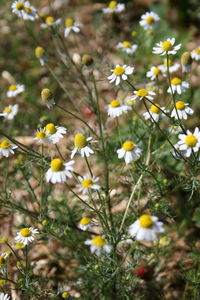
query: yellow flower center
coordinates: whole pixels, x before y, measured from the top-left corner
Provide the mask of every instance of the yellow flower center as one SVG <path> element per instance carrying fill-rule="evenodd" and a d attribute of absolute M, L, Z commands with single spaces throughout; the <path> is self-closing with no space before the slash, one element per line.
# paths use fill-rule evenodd
<path fill-rule="evenodd" d="M 154 18 L 152 16 L 148 16 L 146 19 L 146 22 L 149 24 L 153 24 L 154 22 Z"/>
<path fill-rule="evenodd" d="M 174 85 L 180 85 L 182 81 L 180 78 L 176 77 L 175 77 L 171 80 L 171 84 Z"/>
<path fill-rule="evenodd" d="M 123 143 L 123 146 L 122 146 L 125 151 L 132 151 L 135 147 L 134 143 L 130 141 L 127 141 Z"/>
<path fill-rule="evenodd" d="M 153 221 L 150 215 L 145 214 L 143 215 L 139 218 L 139 222 L 141 227 L 148 228 L 152 226 L 153 225 Z"/>
<path fill-rule="evenodd" d="M 117 6 L 117 2 L 115 1 L 111 1 L 108 6 L 110 9 L 115 9 Z"/>
<path fill-rule="evenodd" d="M 83 225 L 88 225 L 91 221 L 91 219 L 87 217 L 83 217 L 80 221 L 80 224 Z"/>
<path fill-rule="evenodd" d="M 5 280 L 0 279 L 0 287 L 1 287 L 5 285 Z"/>
<path fill-rule="evenodd" d="M 94 245 L 98 247 L 102 247 L 107 244 L 106 243 L 106 242 L 104 238 L 103 239 L 101 235 L 98 235 L 92 239 L 93 246 Z"/>
<path fill-rule="evenodd" d="M 125 69 L 123 67 L 119 66 L 114 69 L 114 73 L 117 77 L 118 76 L 122 75 L 125 71 Z"/>
<path fill-rule="evenodd" d="M 186 145 L 190 147 L 194 147 L 197 143 L 197 139 L 194 135 L 190 134 L 191 135 L 187 135 L 185 138 L 185 141 Z"/>
<path fill-rule="evenodd" d="M 59 172 L 63 170 L 64 169 L 64 165 L 61 159 L 57 158 L 56 158 L 52 160 L 51 163 L 51 170 L 54 172 Z"/>
<path fill-rule="evenodd" d="M 151 112 L 155 114 L 159 114 L 160 112 L 160 108 L 159 110 L 160 105 L 156 103 L 156 105 L 152 105 L 150 109 Z"/>
<path fill-rule="evenodd" d="M 138 36 L 136 35 L 138 34 L 137 31 L 132 31 L 131 34 L 132 37 Z"/>
<path fill-rule="evenodd" d="M 125 41 L 122 43 L 125 48 L 130 48 L 131 47 L 131 43 L 127 41 Z"/>
<path fill-rule="evenodd" d="M 167 59 L 164 59 L 164 65 L 166 68 L 168 64 L 169 66 L 169 67 L 173 65 L 173 60 L 169 58 L 168 57 L 168 62 L 167 64 Z"/>
<path fill-rule="evenodd" d="M 67 292 L 63 292 L 62 294 L 62 298 L 66 299 L 67 298 L 71 295 Z"/>
<path fill-rule="evenodd" d="M 30 7 L 25 7 L 25 11 L 29 14 L 31 14 L 32 11 Z"/>
<path fill-rule="evenodd" d="M 38 139 L 42 139 L 46 138 L 47 135 L 46 132 L 43 131 L 39 131 L 39 133 L 38 131 L 36 135 Z"/>
<path fill-rule="evenodd" d="M 16 250 L 22 249 L 24 247 L 24 243 L 22 242 L 17 242 L 14 246 Z"/>
<path fill-rule="evenodd" d="M 144 97 L 148 95 L 148 91 L 145 89 L 140 89 L 138 90 L 136 95 L 139 97 Z"/>
<path fill-rule="evenodd" d="M 15 91 L 17 88 L 17 86 L 15 85 L 10 85 L 9 90 L 11 91 Z"/>
<path fill-rule="evenodd" d="M 185 103 L 182 101 L 177 101 L 175 105 L 178 110 L 183 110 L 185 107 Z"/>
<path fill-rule="evenodd" d="M 198 48 L 193 51 L 197 54 L 200 54 L 200 48 Z"/>
<path fill-rule="evenodd" d="M 53 97 L 53 95 L 50 89 L 46 88 L 42 90 L 41 95 L 42 100 L 45 101 L 51 100 Z"/>
<path fill-rule="evenodd" d="M 4 110 L 4 112 L 8 114 L 12 112 L 12 109 L 10 107 L 6 107 Z"/>
<path fill-rule="evenodd" d="M 45 128 L 46 128 L 47 132 L 48 130 L 50 134 L 53 134 L 57 132 L 57 130 L 54 124 L 52 123 L 48 123 L 50 124 L 47 124 Z"/>
<path fill-rule="evenodd" d="M 172 50 L 172 46 L 173 47 L 170 41 L 164 41 L 162 44 L 162 48 L 164 51 L 168 51 Z"/>
<path fill-rule="evenodd" d="M 169 241 L 168 237 L 165 236 L 165 237 L 160 238 L 160 243 L 163 244 L 167 244 Z"/>
<path fill-rule="evenodd" d="M 16 9 L 19 10 L 23 10 L 24 8 L 24 4 L 21 2 L 20 2 L 16 4 Z"/>
<path fill-rule="evenodd" d="M 70 27 L 74 24 L 74 20 L 71 18 L 66 18 L 65 21 L 65 25 L 66 27 Z"/>
<path fill-rule="evenodd" d="M 84 135 L 80 134 L 76 134 L 74 140 L 75 148 L 81 149 L 85 147 L 87 145 L 87 141 Z"/>
<path fill-rule="evenodd" d="M 117 100 L 113 100 L 110 104 L 111 107 L 115 108 L 120 106 L 120 102 Z"/>
<path fill-rule="evenodd" d="M 154 91 L 155 87 L 150 85 L 146 87 L 148 88 L 147 89 L 151 91 Z"/>
<path fill-rule="evenodd" d="M 84 179 L 81 183 L 81 185 L 85 188 L 90 188 L 93 184 L 93 183 L 92 179 L 88 178 L 86 179 Z"/>
<path fill-rule="evenodd" d="M 46 17 L 46 21 L 45 19 L 46 24 L 51 24 L 55 22 L 55 20 L 53 16 L 50 16 Z"/>
<path fill-rule="evenodd" d="M 44 56 L 45 51 L 43 47 L 38 46 L 38 47 L 35 48 L 35 56 L 38 58 L 42 58 L 40 57 Z"/>
<path fill-rule="evenodd" d="M 31 232 L 29 228 L 24 228 L 20 230 L 20 232 L 21 236 L 25 237 L 29 237 L 31 234 Z"/>
<path fill-rule="evenodd" d="M 156 66 L 153 70 L 153 74 L 156 75 L 157 75 L 162 71 L 157 67 Z"/>
<path fill-rule="evenodd" d="M 8 149 L 11 145 L 11 143 L 9 141 L 5 140 L 3 140 L 0 145 L 0 148 L 4 149 Z"/>
<path fill-rule="evenodd" d="M 2 256 L 0 256 L 0 267 L 4 266 L 6 262 L 5 258 Z"/>

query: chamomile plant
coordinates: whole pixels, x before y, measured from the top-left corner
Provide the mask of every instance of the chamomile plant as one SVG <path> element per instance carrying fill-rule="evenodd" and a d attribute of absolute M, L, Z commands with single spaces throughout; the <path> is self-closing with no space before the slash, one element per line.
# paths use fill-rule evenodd
<path fill-rule="evenodd" d="M 200 127 L 199 120 L 199 63 L 200 57 L 198 31 L 191 22 L 192 15 L 187 20 L 189 25 L 186 30 L 177 25 L 179 16 L 175 3 L 172 9 L 163 3 L 154 3 L 147 7 L 132 1 L 64 1 L 41 1 L 14 0 L 0 2 L 1 57 L 0 146 L 0 199 L 1 211 L 0 300 L 19 299 L 132 299 L 185 299 L 197 300 L 199 281 L 199 242 L 198 238 L 199 222 Z M 171 24 L 167 16 L 176 16 L 176 23 Z M 188 2 L 187 15 L 192 11 Z M 186 19 L 181 12 L 182 22 Z"/>

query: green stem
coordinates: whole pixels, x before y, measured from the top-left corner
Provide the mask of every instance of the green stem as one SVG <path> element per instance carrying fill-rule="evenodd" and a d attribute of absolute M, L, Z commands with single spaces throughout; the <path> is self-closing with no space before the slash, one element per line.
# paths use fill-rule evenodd
<path fill-rule="evenodd" d="M 104 137 L 103 130 L 102 122 L 101 113 L 100 109 L 99 96 L 98 92 L 95 78 L 93 73 L 92 71 L 92 76 L 94 87 L 96 98 L 97 105 L 98 119 L 99 128 L 101 140 L 103 157 L 104 159 L 104 165 L 105 183 L 105 190 L 107 202 L 109 217 L 113 231 L 115 232 L 115 228 L 113 220 L 112 210 L 111 203 L 110 194 L 109 189 L 110 191 L 109 178 L 109 170 L 107 154 Z"/>
<path fill-rule="evenodd" d="M 86 122 L 78 116 L 67 110 L 61 106 L 57 104 L 54 105 L 57 106 L 57 107 L 65 112 L 70 115 L 77 119 L 87 126 L 90 131 L 99 139 L 98 135 L 96 133 L 87 123 L 88 122 Z"/>

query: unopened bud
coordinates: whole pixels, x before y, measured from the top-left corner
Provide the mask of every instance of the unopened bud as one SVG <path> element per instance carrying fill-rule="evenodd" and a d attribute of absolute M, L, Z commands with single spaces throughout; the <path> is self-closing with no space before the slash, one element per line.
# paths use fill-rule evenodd
<path fill-rule="evenodd" d="M 94 62 L 93 58 L 89 55 L 83 55 L 82 60 L 82 64 L 88 67 L 91 67 L 92 66 Z"/>
<path fill-rule="evenodd" d="M 42 101 L 46 102 L 47 101 L 52 99 L 53 97 L 53 95 L 50 89 L 46 88 L 41 91 L 41 95 Z"/>
<path fill-rule="evenodd" d="M 183 73 L 185 73 L 190 70 L 192 62 L 192 59 L 189 52 L 187 51 L 188 52 L 184 52 L 181 57 L 181 61 L 182 69 Z"/>
<path fill-rule="evenodd" d="M 44 48 L 39 46 L 35 48 L 35 56 L 38 58 L 40 58 L 44 56 L 45 52 Z"/>

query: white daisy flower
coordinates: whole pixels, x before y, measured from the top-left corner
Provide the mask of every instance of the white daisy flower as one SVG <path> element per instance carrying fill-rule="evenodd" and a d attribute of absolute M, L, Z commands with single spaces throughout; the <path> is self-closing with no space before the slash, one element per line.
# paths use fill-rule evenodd
<path fill-rule="evenodd" d="M 177 134 L 181 132 L 182 132 L 182 128 L 180 126 L 176 125 L 172 125 L 168 128 L 168 132 L 172 134 Z"/>
<path fill-rule="evenodd" d="M 51 139 L 48 131 L 44 128 L 43 129 L 41 128 L 39 129 L 38 129 L 36 133 L 36 137 L 33 139 L 35 140 L 42 144 L 49 143 L 53 143 L 52 139 Z"/>
<path fill-rule="evenodd" d="M 147 83 L 145 86 L 148 91 L 154 91 L 152 92 L 156 91 L 156 85 L 154 81 Z"/>
<path fill-rule="evenodd" d="M 144 27 L 145 30 L 151 30 L 155 29 L 158 24 L 159 20 L 160 22 L 160 17 L 155 13 L 151 11 L 152 12 L 147 12 L 141 16 L 141 18 L 140 23 L 139 21 L 140 26 Z"/>
<path fill-rule="evenodd" d="M 83 25 L 75 21 L 71 18 L 66 18 L 65 21 L 65 27 L 64 36 L 67 37 L 69 37 L 67 36 L 71 33 L 70 32 L 74 31 L 72 32 L 79 33 L 80 31 L 80 27 Z"/>
<path fill-rule="evenodd" d="M 198 127 L 196 127 L 193 134 L 188 130 L 187 129 L 187 134 L 179 134 L 178 137 L 180 139 L 176 145 L 175 145 L 177 148 L 177 150 L 180 150 L 184 157 L 190 157 L 192 153 L 192 151 L 196 153 L 197 152 L 199 151 L 200 145 L 200 132 Z"/>
<path fill-rule="evenodd" d="M 150 72 L 149 70 L 146 74 L 146 76 L 152 80 L 156 80 L 154 79 L 158 78 L 159 74 L 163 73 L 162 72 L 162 68 L 161 65 L 157 65 L 159 66 L 152 66 L 150 70 Z"/>
<path fill-rule="evenodd" d="M 113 70 L 112 68 L 111 70 L 112 74 L 106 78 L 108 79 L 110 83 L 115 82 L 115 85 L 117 85 L 119 84 L 121 80 L 126 80 L 128 79 L 128 75 L 131 75 L 133 73 L 134 69 L 134 67 L 131 67 L 126 65 L 120 66 L 118 63 Z"/>
<path fill-rule="evenodd" d="M 103 13 L 119 13 L 125 10 L 125 5 L 121 3 L 117 3 L 117 1 L 110 1 L 110 2 L 107 8 L 104 8 L 102 9 Z"/>
<path fill-rule="evenodd" d="M 22 17 L 23 19 L 23 17 L 25 6 L 30 6 L 30 5 L 29 1 L 23 0 L 16 0 L 18 1 L 14 1 L 11 6 L 12 10 L 13 13 L 17 15 L 19 16 L 17 17 Z"/>
<path fill-rule="evenodd" d="M 4 157 L 8 157 L 12 154 L 14 154 L 14 151 L 13 150 L 17 148 L 18 148 L 18 146 L 14 144 L 12 144 L 7 140 L 3 140 L 0 144 L 0 158 Z"/>
<path fill-rule="evenodd" d="M 90 229 L 92 225 L 92 221 L 91 219 L 87 217 L 82 217 L 84 218 L 81 218 L 80 222 L 79 220 L 79 224 L 78 226 L 81 230 L 85 231 L 89 229 L 89 227 Z"/>
<path fill-rule="evenodd" d="M 172 54 L 172 55 L 176 54 L 179 49 L 181 48 L 181 44 L 176 45 L 175 47 L 174 43 L 175 45 L 175 38 L 168 38 L 166 41 L 157 43 L 157 47 L 154 47 L 153 49 L 153 53 L 163 55 L 168 54 Z"/>
<path fill-rule="evenodd" d="M 148 89 L 149 90 L 145 89 L 140 89 L 136 91 L 134 91 L 135 96 L 134 94 L 131 98 L 134 102 L 137 99 L 142 100 L 144 97 L 151 101 L 154 100 L 154 95 L 155 97 L 156 93 Z"/>
<path fill-rule="evenodd" d="M 37 17 L 39 17 L 35 8 L 31 5 L 29 4 L 31 3 L 26 3 L 29 1 L 26 1 L 24 5 L 24 8 L 22 12 L 22 18 L 25 20 L 29 20 L 33 21 L 37 19 L 39 18 Z"/>
<path fill-rule="evenodd" d="M 185 81 L 183 81 L 179 78 L 178 77 L 174 77 L 171 81 L 172 92 L 175 93 L 176 91 L 179 95 L 185 92 L 185 90 L 189 88 L 189 83 Z M 167 92 L 171 93 L 171 88 L 169 87 L 167 91 Z"/>
<path fill-rule="evenodd" d="M 194 112 L 194 110 L 189 107 L 189 103 L 186 103 L 182 101 L 178 101 L 175 103 L 176 109 L 175 108 L 172 110 L 171 117 L 174 117 L 176 119 L 183 119 L 187 120 L 188 116 L 188 115 L 192 115 Z M 177 115 L 178 113 L 178 117 Z"/>
<path fill-rule="evenodd" d="M 123 143 L 122 148 L 121 148 L 117 150 L 118 158 L 120 159 L 124 158 L 124 159 L 127 165 L 128 164 L 132 161 L 134 161 L 138 159 L 141 155 L 142 151 L 138 146 L 131 141 L 127 141 Z"/>
<path fill-rule="evenodd" d="M 80 184 L 78 186 L 80 187 L 79 191 L 83 194 L 87 194 L 92 190 L 90 189 L 95 190 L 99 190 L 101 186 L 96 183 L 100 180 L 99 179 L 98 177 L 93 177 L 95 176 L 91 177 L 90 175 L 87 175 L 82 177 L 80 176 L 78 176 L 78 178 L 80 182 Z"/>
<path fill-rule="evenodd" d="M 139 241 L 150 241 L 148 242 L 154 241 L 157 239 L 157 235 L 164 232 L 163 223 L 159 221 L 158 222 L 158 217 L 154 216 L 149 216 L 151 215 L 144 214 L 129 227 L 129 232 L 131 236 L 132 237 Z"/>
<path fill-rule="evenodd" d="M 128 105 L 122 104 L 121 105 L 119 101 L 115 99 L 116 100 L 111 101 L 109 105 L 106 106 L 108 112 L 108 116 L 109 116 L 113 118 L 118 117 L 124 113 L 126 113 L 131 110 L 131 107 Z"/>
<path fill-rule="evenodd" d="M 168 62 L 167 63 L 167 59 L 164 59 L 162 66 L 161 64 L 160 67 L 163 73 L 167 73 L 167 66 L 169 66 L 169 72 L 171 73 L 175 72 L 180 68 L 180 64 L 178 63 L 174 63 L 172 59 L 168 58 Z"/>
<path fill-rule="evenodd" d="M 71 172 L 74 170 L 72 166 L 70 165 L 74 164 L 74 161 L 70 161 L 67 163 L 63 163 L 61 159 L 60 158 L 56 158 L 52 160 L 50 164 L 50 167 L 46 173 L 46 181 L 49 182 L 53 183 L 53 184 L 61 182 L 66 182 L 67 178 L 72 178 L 72 176 Z"/>
<path fill-rule="evenodd" d="M 50 89 L 46 88 L 44 88 L 41 92 L 41 97 L 42 101 L 46 104 L 49 109 L 55 104 L 55 100 L 54 99 L 53 94 Z"/>
<path fill-rule="evenodd" d="M 0 116 L 2 116 L 6 118 L 4 119 L 12 120 L 18 112 L 18 104 L 14 104 L 16 105 L 10 105 L 4 108 L 3 112 L 1 114 L 0 112 Z"/>
<path fill-rule="evenodd" d="M 105 252 L 110 253 L 112 250 L 112 246 L 108 244 L 107 243 L 104 237 L 100 235 L 98 235 L 96 236 L 90 240 L 87 240 L 83 243 L 86 245 L 90 245 L 90 249 L 91 253 L 95 253 L 98 257 L 99 256 Z"/>
<path fill-rule="evenodd" d="M 191 55 L 192 59 L 196 60 L 196 61 L 200 60 L 200 45 L 199 47 L 195 49 L 192 51 L 191 50 Z"/>
<path fill-rule="evenodd" d="M 43 66 L 48 60 L 47 55 L 46 57 L 45 51 L 43 47 L 38 46 L 38 47 L 35 48 L 35 55 L 39 60 L 41 65 Z"/>
<path fill-rule="evenodd" d="M 24 244 L 24 245 L 28 245 L 29 244 L 35 239 L 35 235 L 39 234 L 39 233 L 38 229 L 32 228 L 34 227 L 30 227 L 28 228 L 24 228 L 19 231 L 16 236 L 15 239 L 16 242 L 20 242 Z"/>
<path fill-rule="evenodd" d="M 88 146 L 88 142 L 92 140 L 92 137 L 88 137 L 87 139 L 84 135 L 77 133 L 74 138 L 74 143 L 75 147 L 72 152 L 71 154 L 71 158 L 73 158 L 76 153 L 79 152 L 82 158 L 83 157 L 85 156 L 88 157 L 95 152 Z"/>
<path fill-rule="evenodd" d="M 156 123 L 157 122 L 161 119 L 166 119 L 167 117 L 162 111 L 166 112 L 165 107 L 160 107 L 159 103 L 151 106 L 148 112 L 143 113 L 144 118 L 147 120 L 149 119 L 150 120 L 153 122 L 153 119 Z M 159 109 L 160 108 L 162 109 Z"/>
<path fill-rule="evenodd" d="M 7 97 L 12 98 L 12 97 L 16 97 L 17 95 L 21 93 L 25 90 L 24 85 L 11 85 L 10 84 L 9 89 L 7 92 Z"/>
<path fill-rule="evenodd" d="M 67 130 L 65 127 L 56 126 L 52 123 L 48 123 L 45 127 L 45 129 L 49 136 L 49 138 L 52 142 L 54 144 L 58 143 L 60 140 L 61 139 L 62 139 L 64 134 L 66 134 Z"/>
<path fill-rule="evenodd" d="M 10 300 L 10 296 L 9 295 L 4 293 L 0 293 L 0 299 L 3 300 Z"/>
<path fill-rule="evenodd" d="M 117 48 L 122 50 L 122 51 L 127 53 L 128 54 L 132 54 L 136 51 L 138 47 L 137 45 L 132 45 L 129 41 L 125 41 L 123 42 L 119 42 L 116 47 Z"/>
<path fill-rule="evenodd" d="M 47 16 L 45 19 L 45 23 L 41 24 L 41 27 L 44 28 L 53 27 L 57 26 L 61 23 L 61 19 L 54 20 L 56 19 L 52 16 Z"/>

